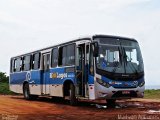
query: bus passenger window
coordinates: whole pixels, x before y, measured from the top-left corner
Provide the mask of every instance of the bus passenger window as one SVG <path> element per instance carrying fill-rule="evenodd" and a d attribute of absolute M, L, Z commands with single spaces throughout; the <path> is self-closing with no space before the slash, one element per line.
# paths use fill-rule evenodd
<path fill-rule="evenodd" d="M 21 67 L 22 63 L 21 58 L 17 58 L 15 61 L 15 70 L 16 72 L 20 72 L 21 71 Z"/>
<path fill-rule="evenodd" d="M 54 67 L 57 67 L 58 59 L 58 48 L 54 48 L 52 51 L 52 60 L 51 64 L 53 64 L 50 66 Z"/>
<path fill-rule="evenodd" d="M 67 51 L 66 60 L 67 65 L 75 65 L 75 47 L 73 43 L 72 45 L 68 45 L 67 47 Z"/>
<path fill-rule="evenodd" d="M 67 52 L 67 47 L 63 47 L 62 50 L 63 48 L 62 53 L 62 66 L 65 66 L 66 64 Z"/>
<path fill-rule="evenodd" d="M 62 47 L 59 48 L 59 58 L 58 65 L 61 66 L 66 66 L 75 65 L 75 47 L 73 43 L 72 45 L 70 45 Z"/>
<path fill-rule="evenodd" d="M 26 71 L 30 70 L 31 64 L 30 66 L 31 60 L 31 55 L 27 55 L 29 56 L 24 56 L 24 70 Z"/>
<path fill-rule="evenodd" d="M 58 65 L 61 66 L 62 66 L 62 48 L 59 48 L 59 52 L 58 61 Z"/>
<path fill-rule="evenodd" d="M 32 69 L 35 70 L 39 69 L 40 65 L 40 53 L 35 53 L 34 55 L 33 53 L 32 64 Z"/>
<path fill-rule="evenodd" d="M 46 71 L 48 71 L 50 67 L 50 54 L 47 54 L 43 55 L 43 61 L 44 61 L 43 65 L 43 69 Z"/>
<path fill-rule="evenodd" d="M 11 71 L 10 69 L 11 72 L 15 72 L 15 59 L 12 59 L 11 62 Z"/>

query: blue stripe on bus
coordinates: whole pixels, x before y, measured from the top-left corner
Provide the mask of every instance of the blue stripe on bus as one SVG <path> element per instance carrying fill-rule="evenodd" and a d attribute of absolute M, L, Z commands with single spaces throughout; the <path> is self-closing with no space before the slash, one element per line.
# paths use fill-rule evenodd
<path fill-rule="evenodd" d="M 66 72 L 66 67 L 64 68 L 54 68 L 50 70 L 50 73 L 58 73 L 56 74 L 62 77 L 58 78 L 50 78 L 50 84 L 62 84 L 67 80 L 71 80 L 74 84 L 75 82 L 75 72 Z M 67 76 L 62 76 L 65 74 L 67 74 Z M 72 67 L 71 67 L 69 68 L 74 68 Z"/>
<path fill-rule="evenodd" d="M 137 87 L 138 85 L 144 81 L 144 77 L 141 78 L 136 80 L 126 80 L 128 81 L 120 80 L 112 80 L 103 76 L 102 75 L 102 80 L 103 80 L 108 83 L 112 86 L 116 88 L 127 88 L 125 87 L 130 88 Z"/>
<path fill-rule="evenodd" d="M 18 73 L 10 74 L 10 84 L 23 84 L 23 81 L 26 80 L 26 73 L 28 72 L 22 72 L 20 73 L 21 72 Z"/>
<path fill-rule="evenodd" d="M 50 73 L 57 73 L 57 75 L 61 75 L 62 73 L 62 75 L 66 73 L 65 71 L 66 67 L 64 68 L 60 68 L 50 69 L 49 71 L 43 72 L 42 70 L 32 71 L 26 72 L 22 72 L 11 74 L 10 75 L 10 84 L 23 84 L 23 83 L 26 79 L 27 74 L 30 73 L 30 75 L 31 79 L 27 81 L 30 82 L 34 81 L 34 84 L 62 84 L 67 80 L 71 80 L 74 84 L 76 83 L 75 76 L 75 72 L 67 72 L 67 76 L 65 77 L 61 76 L 63 77 L 57 78 L 50 78 Z M 46 81 L 43 80 L 44 76 L 46 79 Z"/>
<path fill-rule="evenodd" d="M 30 81 L 28 82 L 33 81 L 37 84 L 41 84 L 42 83 L 41 78 L 42 80 L 42 71 L 40 70 L 36 71 L 31 71 L 31 80 L 28 80 Z"/>

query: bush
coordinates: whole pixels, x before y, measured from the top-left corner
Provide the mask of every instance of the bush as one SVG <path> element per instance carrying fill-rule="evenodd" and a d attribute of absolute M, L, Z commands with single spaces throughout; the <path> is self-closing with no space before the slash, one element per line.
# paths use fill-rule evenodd
<path fill-rule="evenodd" d="M 0 72 L 0 82 L 7 83 L 9 82 L 9 76 L 6 75 L 6 73 Z"/>
<path fill-rule="evenodd" d="M 6 82 L 2 82 L 4 83 L 0 83 L 0 94 L 5 95 L 15 94 L 13 92 L 9 90 L 9 84 Z"/>
<path fill-rule="evenodd" d="M 0 72 L 0 94 L 6 95 L 11 94 L 15 94 L 13 92 L 9 90 L 9 77 L 5 74 L 7 73 Z"/>

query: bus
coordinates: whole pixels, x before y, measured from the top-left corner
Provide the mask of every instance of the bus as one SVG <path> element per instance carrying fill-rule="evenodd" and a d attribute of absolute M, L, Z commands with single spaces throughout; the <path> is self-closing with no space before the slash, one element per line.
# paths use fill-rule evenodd
<path fill-rule="evenodd" d="M 69 99 L 71 105 L 76 105 L 78 100 L 84 99 L 87 100 L 106 100 L 106 104 L 111 105 L 115 105 L 115 100 L 121 99 L 142 98 L 144 94 L 145 85 L 143 60 L 138 42 L 132 38 L 108 35 L 93 35 L 91 36 L 85 37 L 72 40 L 71 41 L 52 46 L 24 54 L 16 56 L 11 58 L 10 63 L 10 78 L 9 82 L 10 90 L 14 92 L 23 94 L 25 99 L 30 100 L 35 99 L 39 96 L 60 97 L 65 99 Z"/>

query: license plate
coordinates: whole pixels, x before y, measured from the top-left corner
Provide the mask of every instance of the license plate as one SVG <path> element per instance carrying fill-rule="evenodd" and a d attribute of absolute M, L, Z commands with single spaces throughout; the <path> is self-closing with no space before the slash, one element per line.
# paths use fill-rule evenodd
<path fill-rule="evenodd" d="M 130 94 L 130 91 L 122 91 L 122 94 Z"/>

